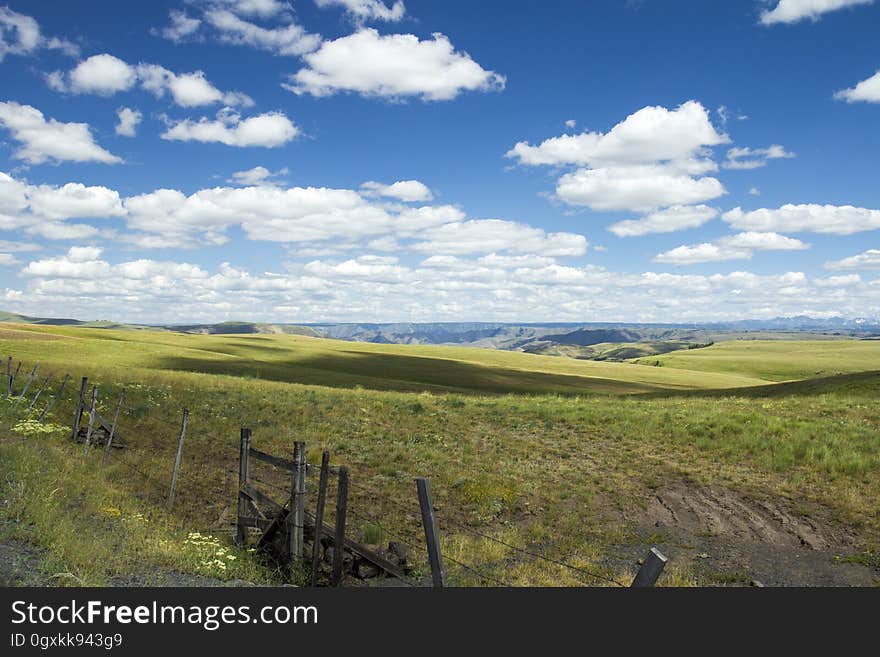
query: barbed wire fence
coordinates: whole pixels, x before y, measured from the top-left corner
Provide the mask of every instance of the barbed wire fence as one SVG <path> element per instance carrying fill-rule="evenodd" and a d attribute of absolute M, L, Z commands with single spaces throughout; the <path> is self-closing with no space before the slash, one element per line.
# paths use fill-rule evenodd
<path fill-rule="evenodd" d="M 346 477 L 346 487 L 356 491 L 344 512 L 361 523 L 360 534 L 377 530 L 382 542 L 406 547 L 406 575 L 395 578 L 406 586 L 447 585 L 445 563 L 451 564 L 456 572 L 451 580 L 453 584 L 472 582 L 493 586 L 516 586 L 496 570 L 500 565 L 509 573 L 512 565 L 527 561 L 561 569 L 581 586 L 653 586 L 663 571 L 667 559 L 652 547 L 631 585 L 625 583 L 611 573 L 571 563 L 572 555 L 554 556 L 546 549 L 516 543 L 444 515 L 437 516 L 432 502 L 427 506 L 422 498 L 410 506 L 391 496 L 383 497 L 379 506 L 400 512 L 393 522 L 381 516 L 369 502 L 376 499 L 376 489 Z M 7 359 L 6 398 L 13 403 L 17 421 L 42 422 L 72 403 L 75 408 L 71 440 L 83 440 L 85 455 L 93 447 L 104 446 L 104 466 L 110 449 L 114 446 L 112 463 L 120 465 L 147 486 L 142 491 L 149 498 L 154 497 L 171 511 L 181 466 L 188 410 L 184 410 L 170 482 L 127 455 L 125 448 L 133 446 L 114 436 L 126 389 L 122 390 L 116 414 L 111 427 L 101 413 L 98 400 L 98 385 L 93 385 L 91 397 L 87 391 L 88 378 L 82 377 L 78 395 L 68 374 L 54 387 L 51 373 L 44 378 L 29 404 L 26 395 L 39 371 L 39 363 L 33 367 L 18 394 L 15 387 L 23 366 L 22 361 L 14 368 L 12 356 Z M 508 557 L 500 563 L 474 563 L 448 547 L 456 535 L 502 547 Z M 289 469 L 274 467 L 257 475 L 255 471 L 249 479 L 283 498 L 280 508 L 287 514 L 293 498 Z M 302 491 L 317 491 L 321 465 L 306 462 Z M 188 529 L 201 532 L 232 531 L 236 524 L 230 517 L 224 530 L 221 519 Z M 225 479 L 224 492 L 242 471 L 226 467 L 213 472 Z M 444 459 L 465 469 L 470 465 L 445 453 Z M 323 529 L 315 525 L 313 541 L 324 541 Z M 564 478 L 548 470 L 546 479 L 562 484 Z M 216 504 L 217 500 L 197 500 L 197 505 Z M 440 532 L 446 539 L 446 550 L 441 549 Z M 337 510 L 331 508 L 327 517 L 332 521 Z M 157 453 L 148 462 L 155 467 Z M 401 474 L 413 480 L 427 478 Z M 282 457 L 276 457 L 278 463 L 289 463 Z M 88 414 L 88 424 L 83 423 L 84 414 Z M 184 478 L 179 484 L 186 490 Z"/>

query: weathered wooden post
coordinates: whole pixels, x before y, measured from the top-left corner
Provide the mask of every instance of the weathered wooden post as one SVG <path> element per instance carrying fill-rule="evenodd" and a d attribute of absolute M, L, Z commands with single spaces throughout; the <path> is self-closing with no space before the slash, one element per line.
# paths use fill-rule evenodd
<path fill-rule="evenodd" d="M 306 479 L 306 450 L 305 443 L 297 441 L 294 445 L 294 452 L 290 504 L 290 511 L 287 517 L 288 541 L 288 557 L 293 564 L 303 559 L 304 551 L 305 487 Z"/>
<path fill-rule="evenodd" d="M 51 377 L 47 376 L 38 390 L 34 398 L 28 407 L 27 411 L 31 411 L 34 408 L 42 393 L 46 387 Z"/>
<path fill-rule="evenodd" d="M 177 451 L 173 470 L 171 483 L 167 503 L 167 509 L 171 511 L 174 502 L 175 490 L 177 482 L 182 455 L 183 443 L 187 424 L 188 414 L 188 409 L 184 408 L 183 412 L 181 428 L 179 433 Z"/>
<path fill-rule="evenodd" d="M 651 548 L 642 565 L 631 585 L 631 587 L 637 588 L 642 587 L 653 587 L 663 571 L 668 560 L 657 548 Z"/>
<path fill-rule="evenodd" d="M 16 400 L 16 405 L 26 396 L 27 391 L 35 377 L 39 368 L 39 364 L 34 366 L 31 372 L 21 393 Z"/>
<path fill-rule="evenodd" d="M 9 386 L 10 390 L 10 396 L 12 396 L 14 392 L 14 383 L 22 366 L 22 362 L 19 361 L 15 370 L 11 377 Z"/>
<path fill-rule="evenodd" d="M 122 389 L 117 406 L 110 432 L 105 444 L 104 449 L 102 463 L 102 467 L 107 464 L 118 421 L 125 395 L 125 389 Z"/>
<path fill-rule="evenodd" d="M 337 493 L 336 516 L 332 573 L 332 586 L 341 586 L 343 578 L 343 564 L 347 507 L 347 500 L 349 484 L 349 476 L 347 467 L 341 465 L 338 475 L 338 488 Z"/>
<path fill-rule="evenodd" d="M 88 383 L 88 378 L 83 376 L 77 401 L 71 437 L 72 440 L 76 440 L 77 435 L 79 430 L 83 411 L 84 399 Z"/>
<path fill-rule="evenodd" d="M 13 357 L 9 355 L 7 362 L 7 373 L 6 377 L 7 381 L 7 397 L 12 397 L 12 367 Z"/>
<path fill-rule="evenodd" d="M 86 437 L 84 443 L 84 448 L 83 453 L 85 456 L 88 452 L 90 447 L 94 424 L 97 413 L 96 409 L 98 396 L 98 386 L 94 385 L 92 392 L 92 397 L 90 409 L 90 415 Z"/>
<path fill-rule="evenodd" d="M 42 421 L 53 407 L 59 398 L 66 384 L 70 378 L 69 374 L 65 376 L 65 377 L 61 385 L 55 395 L 51 398 L 49 402 L 40 415 L 38 421 L 42 422 Z"/>
<path fill-rule="evenodd" d="M 438 589 L 446 586 L 446 573 L 443 563 L 439 540 L 439 535 L 432 497 L 429 479 L 425 477 L 418 477 L 416 482 L 429 560 L 432 574 L 433 586 Z"/>
<path fill-rule="evenodd" d="M 244 491 L 249 482 L 249 455 L 251 435 L 251 430 L 247 428 L 241 428 L 240 433 L 240 446 L 239 479 L 237 502 L 237 527 L 235 541 L 237 545 L 245 545 L 247 537 L 247 529 L 243 519 L 247 513 L 247 502 Z"/>
<path fill-rule="evenodd" d="M 315 517 L 315 532 L 313 544 L 311 571 L 311 586 L 317 586 L 318 571 L 321 552 L 321 534 L 323 526 L 327 486 L 329 475 L 329 462 L 330 456 L 329 451 L 325 450 L 322 454 L 322 460 L 318 487 Z"/>

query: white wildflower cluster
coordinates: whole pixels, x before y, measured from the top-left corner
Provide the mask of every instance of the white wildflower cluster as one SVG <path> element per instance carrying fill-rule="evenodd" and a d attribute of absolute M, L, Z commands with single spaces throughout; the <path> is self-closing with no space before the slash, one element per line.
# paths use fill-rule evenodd
<path fill-rule="evenodd" d="M 230 553 L 229 548 L 220 545 L 220 540 L 216 537 L 198 532 L 190 532 L 183 545 L 193 549 L 198 560 L 199 565 L 210 571 L 217 570 L 222 571 L 226 571 L 228 563 L 236 560 L 236 556 Z"/>

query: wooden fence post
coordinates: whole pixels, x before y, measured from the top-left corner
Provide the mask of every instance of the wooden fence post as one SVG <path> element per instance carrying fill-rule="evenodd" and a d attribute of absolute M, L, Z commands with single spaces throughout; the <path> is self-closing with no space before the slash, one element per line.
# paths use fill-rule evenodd
<path fill-rule="evenodd" d="M 75 441 L 80 427 L 81 418 L 83 413 L 84 397 L 88 383 L 88 378 L 83 376 L 76 407 L 71 439 Z"/>
<path fill-rule="evenodd" d="M 41 422 L 52 408 L 60 396 L 66 384 L 70 378 L 70 374 L 67 374 L 62 382 L 62 383 L 55 395 L 51 398 L 49 402 L 40 415 L 37 421 Z"/>
<path fill-rule="evenodd" d="M 12 397 L 12 367 L 13 357 L 9 355 L 7 362 L 7 373 L 6 377 L 7 381 L 7 397 Z"/>
<path fill-rule="evenodd" d="M 293 564 L 302 560 L 304 555 L 304 535 L 306 464 L 306 450 L 305 443 L 297 441 L 294 445 L 294 459 L 291 486 L 290 511 L 287 518 L 288 532 L 288 557 Z"/>
<path fill-rule="evenodd" d="M 334 539 L 334 546 L 332 576 L 332 585 L 341 586 L 343 578 L 342 574 L 343 564 L 347 507 L 347 500 L 349 484 L 349 476 L 347 467 L 341 466 L 339 470 L 336 511 L 336 521 Z"/>
<path fill-rule="evenodd" d="M 329 462 L 330 456 L 329 451 L 322 452 L 322 459 L 319 479 L 315 517 L 315 532 L 313 544 L 311 571 L 311 586 L 317 586 L 318 571 L 321 552 L 321 533 L 323 525 L 325 506 L 327 485 L 329 476 Z"/>
<path fill-rule="evenodd" d="M 631 585 L 633 588 L 644 587 L 653 587 L 663 571 L 668 560 L 657 548 L 651 548 L 642 565 Z"/>
<path fill-rule="evenodd" d="M 10 379 L 9 390 L 10 388 L 10 396 L 12 396 L 14 391 L 14 383 L 22 366 L 22 362 L 19 361 L 15 370 Z"/>
<path fill-rule="evenodd" d="M 97 407 L 98 391 L 98 386 L 94 385 L 92 392 L 92 397 L 90 409 L 90 415 L 86 437 L 84 444 L 83 454 L 85 455 L 89 452 L 94 425 L 95 418 L 97 414 L 96 405 Z"/>
<path fill-rule="evenodd" d="M 433 582 L 434 588 L 441 588 L 446 586 L 446 574 L 443 563 L 439 540 L 439 535 L 432 497 L 429 479 L 424 477 L 418 477 L 416 481 L 420 506 Z"/>
<path fill-rule="evenodd" d="M 47 376 L 42 384 L 38 390 L 34 398 L 28 407 L 27 411 L 31 411 L 35 406 L 41 395 L 43 391 L 47 385 L 51 377 Z"/>
<path fill-rule="evenodd" d="M 102 462 L 102 467 L 107 465 L 111 448 L 123 402 L 125 394 L 125 389 L 122 389 L 120 395 L 110 432 L 105 444 Z"/>
<path fill-rule="evenodd" d="M 27 391 L 36 375 L 39 368 L 39 363 L 33 368 L 21 393 L 16 400 L 16 405 L 26 396 Z"/>
<path fill-rule="evenodd" d="M 249 455 L 251 435 L 251 430 L 247 428 L 241 428 L 240 433 L 240 449 L 239 472 L 239 480 L 237 502 L 237 528 L 235 541 L 237 545 L 242 546 L 246 544 L 247 534 L 247 529 L 243 521 L 247 511 L 247 502 L 243 491 L 249 482 Z"/>
<path fill-rule="evenodd" d="M 182 455 L 184 437 L 187 424 L 189 410 L 184 407 L 181 427 L 178 439 L 178 443 L 171 483 L 167 503 L 167 509 L 170 511 L 173 505 L 175 492 Z"/>

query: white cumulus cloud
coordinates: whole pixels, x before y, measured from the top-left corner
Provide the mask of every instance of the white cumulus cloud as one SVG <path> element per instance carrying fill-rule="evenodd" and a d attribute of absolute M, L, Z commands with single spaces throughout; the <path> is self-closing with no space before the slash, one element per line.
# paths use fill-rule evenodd
<path fill-rule="evenodd" d="M 165 140 L 211 142 L 238 147 L 261 147 L 272 148 L 281 146 L 293 140 L 300 132 L 298 127 L 282 112 L 269 112 L 242 119 L 239 114 L 224 107 L 213 120 L 203 117 L 197 121 L 186 119 L 171 123 L 169 127 L 160 137 Z"/>
<path fill-rule="evenodd" d="M 870 230 L 880 229 L 880 210 L 876 210 L 850 206 L 844 206 L 809 204 L 788 204 L 776 209 L 764 208 L 747 212 L 738 207 L 724 214 L 722 219 L 738 230 L 757 231 L 772 231 L 785 233 L 808 232 L 842 235 L 847 235 Z"/>
<path fill-rule="evenodd" d="M 411 34 L 380 35 L 375 29 L 363 29 L 353 34 L 323 43 L 319 49 L 303 56 L 307 66 L 291 76 L 285 87 L 297 94 L 310 94 L 319 98 L 341 92 L 353 92 L 369 97 L 398 98 L 413 96 L 428 101 L 452 100 L 464 91 L 486 91 L 504 89 L 505 80 L 503 76 L 483 68 L 466 53 L 456 51 L 446 36 L 435 32 L 432 39 L 422 40 Z"/>
<path fill-rule="evenodd" d="M 721 165 L 725 168 L 735 170 L 748 170 L 761 168 L 767 165 L 770 160 L 777 159 L 789 159 L 797 156 L 793 153 L 786 151 L 785 148 L 777 144 L 774 144 L 766 148 L 755 149 L 747 147 L 740 147 L 729 149 L 727 153 L 727 160 Z"/>
<path fill-rule="evenodd" d="M 126 107 L 121 107 L 117 112 L 117 124 L 115 128 L 116 135 L 131 137 L 136 136 L 136 130 L 142 119 L 142 112 Z"/>
<path fill-rule="evenodd" d="M 373 20 L 392 22 L 400 21 L 406 13 L 405 4 L 400 0 L 395 0 L 391 6 L 386 5 L 382 0 L 315 0 L 317 6 L 322 8 L 334 6 L 342 7 L 358 22 Z"/>
<path fill-rule="evenodd" d="M 824 14 L 849 7 L 872 4 L 874 0 L 778 0 L 778 4 L 774 8 L 763 11 L 760 17 L 760 22 L 765 25 L 771 25 L 781 23 L 793 23 L 808 19 L 816 21 Z"/>
<path fill-rule="evenodd" d="M 826 262 L 824 268 L 831 270 L 869 270 L 880 269 L 880 249 L 870 249 L 862 253 L 836 261 Z"/>
<path fill-rule="evenodd" d="M 0 102 L 0 122 L 21 145 L 19 149 L 15 151 L 14 156 L 31 164 L 39 164 L 51 161 L 98 162 L 111 164 L 121 162 L 121 159 L 101 147 L 95 142 L 88 123 L 64 123 L 51 118 L 47 120 L 40 110 L 28 105 L 11 102 Z"/>
<path fill-rule="evenodd" d="M 860 82 L 854 87 L 840 91 L 835 94 L 835 98 L 839 100 L 844 100 L 849 103 L 860 102 L 880 103 L 880 70 L 872 76 Z"/>
<path fill-rule="evenodd" d="M 433 195 L 430 189 L 423 183 L 417 180 L 407 180 L 405 181 L 398 181 L 392 184 L 387 184 L 374 181 L 369 181 L 362 184 L 361 189 L 364 194 L 368 196 L 379 196 L 391 198 L 406 202 L 425 202 L 433 200 Z"/>
<path fill-rule="evenodd" d="M 626 210 L 644 212 L 675 205 L 690 205 L 716 198 L 726 193 L 720 181 L 704 174 L 718 169 L 711 157 L 710 148 L 731 141 L 712 125 L 708 111 L 698 101 L 689 101 L 672 110 L 657 106 L 645 107 L 630 115 L 606 133 L 592 132 L 550 138 L 536 146 L 523 141 L 518 143 L 505 154 L 523 165 L 570 166 L 580 167 L 564 175 L 557 181 L 556 196 L 565 203 L 600 210 Z"/>
<path fill-rule="evenodd" d="M 650 214 L 639 219 L 618 222 L 609 227 L 610 231 L 620 237 L 642 236 L 648 234 L 667 233 L 694 228 L 698 227 L 717 217 L 720 212 L 716 209 L 705 205 L 689 206 L 676 205 Z"/>

